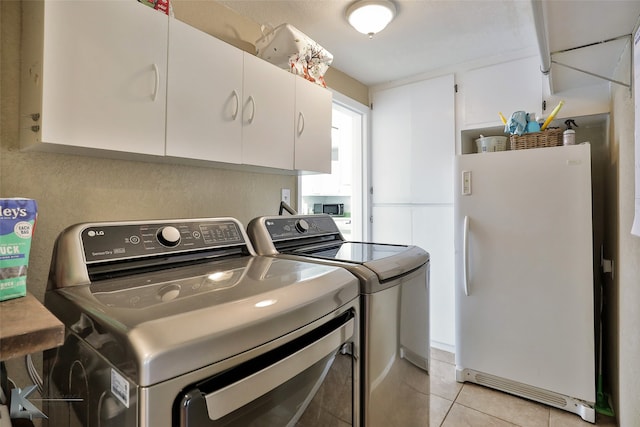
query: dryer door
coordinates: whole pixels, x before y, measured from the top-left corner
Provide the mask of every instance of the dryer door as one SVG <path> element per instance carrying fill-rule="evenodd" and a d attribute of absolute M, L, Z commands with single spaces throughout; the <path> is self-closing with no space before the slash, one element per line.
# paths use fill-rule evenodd
<path fill-rule="evenodd" d="M 197 384 L 182 395 L 178 408 L 181 427 L 255 426 L 332 425 L 345 423 L 353 426 L 356 412 L 353 408 L 355 388 L 353 380 L 355 362 L 349 350 L 354 338 L 355 318 L 351 311 L 342 316 L 332 320 L 317 329 L 278 348 Z"/>

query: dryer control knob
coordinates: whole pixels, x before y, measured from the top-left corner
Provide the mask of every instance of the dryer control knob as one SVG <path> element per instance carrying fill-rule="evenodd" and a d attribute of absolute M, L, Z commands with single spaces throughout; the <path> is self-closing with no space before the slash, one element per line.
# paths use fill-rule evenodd
<path fill-rule="evenodd" d="M 177 246 L 180 241 L 181 237 L 180 233 L 178 229 L 172 226 L 167 226 L 158 230 L 157 237 L 158 241 L 163 245 L 168 247 L 172 247 Z"/>
<path fill-rule="evenodd" d="M 295 226 L 297 231 L 300 233 L 304 233 L 308 231 L 309 227 L 309 225 L 307 221 L 303 219 L 301 219 L 297 221 Z"/>

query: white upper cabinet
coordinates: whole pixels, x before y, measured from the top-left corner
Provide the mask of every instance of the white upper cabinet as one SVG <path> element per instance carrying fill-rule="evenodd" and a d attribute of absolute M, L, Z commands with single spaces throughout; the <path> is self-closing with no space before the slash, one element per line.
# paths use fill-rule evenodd
<path fill-rule="evenodd" d="M 242 51 L 178 20 L 171 18 L 169 28 L 169 40 L 166 155 L 171 156 L 240 164 L 242 159 L 242 110 L 241 112 L 243 55 Z"/>
<path fill-rule="evenodd" d="M 543 113 L 546 118 L 561 100 L 565 102 L 551 126 L 563 126 L 564 119 L 569 118 L 606 113 L 610 112 L 610 85 L 607 81 L 601 84 L 588 86 L 566 90 L 560 93 L 551 94 L 549 88 L 548 77 L 543 77 L 543 97 L 546 105 L 546 109 Z"/>
<path fill-rule="evenodd" d="M 246 52 L 244 56 L 244 77 L 242 111 L 242 164 L 292 170 L 294 165 L 293 126 L 295 90 L 295 82 L 296 76 Z"/>
<path fill-rule="evenodd" d="M 513 112 L 520 111 L 542 115 L 542 76 L 538 57 L 531 57 L 476 69 L 463 73 L 459 76 L 458 85 L 461 94 L 463 109 L 463 128 L 473 128 L 501 124 L 498 113 L 501 112 L 508 119 Z"/>
<path fill-rule="evenodd" d="M 412 136 L 412 130 L 418 120 L 414 116 L 413 106 L 420 103 L 419 99 L 414 99 L 412 85 L 407 85 L 396 88 L 375 92 L 372 97 L 373 104 L 372 115 L 372 166 L 373 203 L 411 203 L 412 197 L 412 181 L 411 170 L 413 141 Z"/>
<path fill-rule="evenodd" d="M 166 156 L 293 170 L 330 171 L 331 92 L 306 81 L 173 18 L 169 28 L 169 41 Z"/>
<path fill-rule="evenodd" d="M 331 174 L 331 148 L 332 108 L 331 109 L 332 97 L 331 92 L 316 84 L 307 81 L 301 78 L 296 78 L 295 91 L 295 131 L 294 166 L 296 170 L 311 171 Z"/>
<path fill-rule="evenodd" d="M 28 1 L 23 3 L 23 7 L 22 136 L 23 147 L 41 143 L 143 154 L 164 155 L 167 64 L 167 42 L 168 16 L 134 1 Z"/>
<path fill-rule="evenodd" d="M 266 167 L 289 171 L 300 170 L 322 172 L 330 172 L 331 93 L 267 62 L 134 0 L 118 1 L 89 0 L 79 1 L 30 0 L 23 2 L 21 109 L 21 145 L 45 150 L 128 158 L 135 154 L 158 156 L 199 161 Z"/>
<path fill-rule="evenodd" d="M 442 77 L 426 80 L 373 93 L 372 148 L 372 168 L 373 198 L 374 204 L 385 203 L 453 203 L 452 187 L 453 159 L 455 150 L 454 91 L 454 82 L 453 75 L 447 75 Z"/>

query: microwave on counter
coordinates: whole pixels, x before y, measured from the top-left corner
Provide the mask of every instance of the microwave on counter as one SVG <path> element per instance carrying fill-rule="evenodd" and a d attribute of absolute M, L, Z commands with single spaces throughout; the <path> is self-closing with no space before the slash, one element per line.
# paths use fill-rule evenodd
<path fill-rule="evenodd" d="M 322 213 L 334 216 L 344 216 L 344 203 L 328 204 L 314 204 L 313 213 L 318 214 Z"/>

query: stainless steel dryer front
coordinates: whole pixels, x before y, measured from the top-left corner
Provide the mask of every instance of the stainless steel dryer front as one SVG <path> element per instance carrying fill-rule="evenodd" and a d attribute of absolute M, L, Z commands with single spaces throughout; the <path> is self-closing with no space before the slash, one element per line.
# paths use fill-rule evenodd
<path fill-rule="evenodd" d="M 430 356 L 429 329 L 429 254 L 419 247 L 406 245 L 395 245 L 345 241 L 333 219 L 327 215 L 294 215 L 255 218 L 248 225 L 248 234 L 258 254 L 343 267 L 359 278 L 361 298 L 361 404 L 363 425 L 386 427 L 425 426 L 429 424 L 430 383 L 428 375 Z"/>
<path fill-rule="evenodd" d="M 241 224 L 232 218 L 195 219 L 77 224 L 64 231 L 56 241 L 45 304 L 67 326 L 64 346 L 45 353 L 46 397 L 73 400 L 68 403 L 54 401 L 44 410 L 51 426 L 144 426 L 148 427 L 193 426 L 295 426 L 358 425 L 358 279 L 343 269 L 314 264 L 256 256 Z"/>

